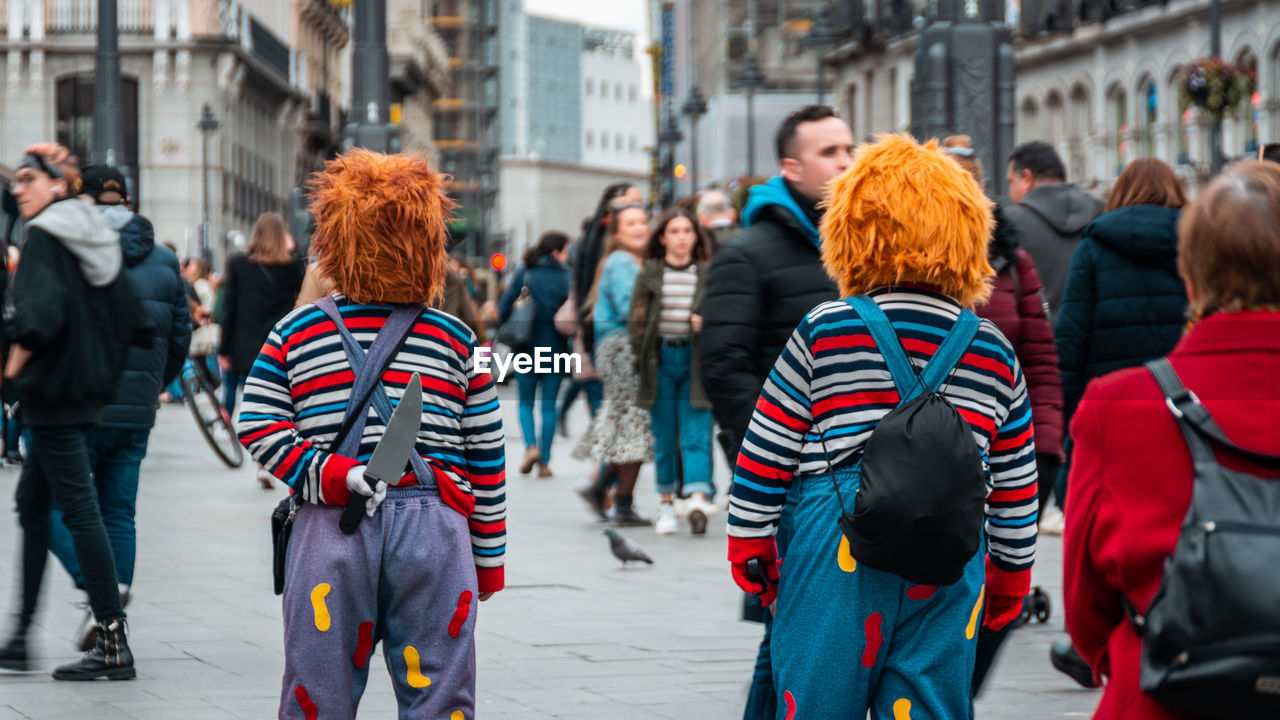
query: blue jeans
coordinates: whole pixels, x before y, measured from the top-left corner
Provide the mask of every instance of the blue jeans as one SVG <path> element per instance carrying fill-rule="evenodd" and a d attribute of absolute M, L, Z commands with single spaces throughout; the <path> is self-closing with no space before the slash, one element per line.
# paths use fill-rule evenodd
<path fill-rule="evenodd" d="M 557 420 L 557 402 L 561 383 L 565 376 L 558 373 L 539 374 L 539 373 L 516 373 L 519 407 L 519 420 L 526 447 L 538 446 L 542 463 L 549 463 L 552 443 L 554 438 Z M 541 396 L 540 409 L 540 436 L 535 429 L 534 406 L 539 392 Z"/>
<path fill-rule="evenodd" d="M 235 407 L 239 390 L 244 386 L 247 376 L 239 373 L 233 370 L 226 370 L 222 376 L 223 406 L 231 416 L 235 416 Z"/>
<path fill-rule="evenodd" d="M 101 513 L 114 558 L 118 584 L 131 585 L 134 572 L 136 551 L 135 511 L 141 461 L 146 454 L 150 431 L 95 429 L 85 432 L 88 461 Z M 84 589 L 84 581 L 71 538 L 58 510 L 54 509 L 51 515 L 49 547 L 66 569 L 78 588 Z"/>
<path fill-rule="evenodd" d="M 701 491 L 710 499 L 715 492 L 711 476 L 712 469 L 710 452 L 712 417 L 709 409 L 699 409 L 692 406 L 690 391 L 691 371 L 689 346 L 664 346 L 660 348 L 655 402 L 651 410 L 655 447 L 656 486 L 660 494 L 674 493 L 682 466 L 684 477 L 684 491 L 686 495 Z"/>
<path fill-rule="evenodd" d="M 587 381 L 572 381 L 568 388 L 564 393 L 560 405 L 560 413 L 565 414 L 582 391 L 586 393 L 591 417 L 595 416 L 602 401 L 603 390 L 601 380 L 589 380 Z"/>

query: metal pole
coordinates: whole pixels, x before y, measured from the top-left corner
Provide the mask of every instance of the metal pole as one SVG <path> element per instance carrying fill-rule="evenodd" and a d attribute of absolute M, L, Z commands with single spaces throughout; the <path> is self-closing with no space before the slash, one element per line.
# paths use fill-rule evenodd
<path fill-rule="evenodd" d="M 1222 117 L 1219 112 L 1213 118 L 1210 135 L 1211 155 L 1211 176 L 1216 176 L 1222 171 L 1224 163 L 1222 144 Z M 1212 0 L 1210 7 L 1211 56 L 1221 56 L 1221 7 L 1220 0 Z"/>
<path fill-rule="evenodd" d="M 98 24 L 95 72 L 93 132 L 93 145 L 91 156 L 94 163 L 117 167 L 123 165 L 122 110 L 120 71 L 120 55 L 118 45 L 117 0 L 98 0 Z"/>
<path fill-rule="evenodd" d="M 389 126 L 389 63 L 386 45 L 386 0 L 359 0 L 355 5 L 354 40 L 352 58 L 352 97 L 351 120 L 344 132 L 344 145 L 356 145 L 380 152 L 388 152 L 391 148 L 391 132 Z"/>
<path fill-rule="evenodd" d="M 203 258 L 208 249 L 208 231 L 210 211 L 209 207 L 208 164 L 208 145 L 209 133 L 202 130 L 202 185 L 203 201 L 201 243 L 201 257 Z"/>
<path fill-rule="evenodd" d="M 755 173 L 755 138 L 754 115 L 754 88 L 748 88 L 745 93 L 747 106 L 746 125 L 747 161 L 747 175 L 753 177 Z"/>
<path fill-rule="evenodd" d="M 820 105 L 824 103 L 825 88 L 824 87 L 824 66 L 821 46 L 817 50 L 817 68 L 816 91 L 816 103 Z"/>
<path fill-rule="evenodd" d="M 698 173 L 697 121 L 696 118 L 691 122 L 690 135 L 690 195 L 696 194 L 698 187 L 698 183 L 697 179 Z"/>

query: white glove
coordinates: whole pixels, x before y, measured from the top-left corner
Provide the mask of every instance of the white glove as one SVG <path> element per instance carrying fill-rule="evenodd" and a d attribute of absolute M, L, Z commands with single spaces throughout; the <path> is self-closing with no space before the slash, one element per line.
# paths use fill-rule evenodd
<path fill-rule="evenodd" d="M 379 480 L 375 487 L 371 487 L 364 477 L 366 466 L 360 465 L 351 468 L 348 472 L 346 479 L 346 485 L 350 492 L 366 497 L 366 515 L 372 517 L 378 507 L 385 498 L 387 493 L 387 482 Z"/>

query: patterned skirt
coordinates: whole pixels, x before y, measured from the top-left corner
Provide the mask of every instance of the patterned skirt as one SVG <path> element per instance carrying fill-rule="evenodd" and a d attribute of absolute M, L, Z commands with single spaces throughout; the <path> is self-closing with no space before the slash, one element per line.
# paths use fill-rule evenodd
<path fill-rule="evenodd" d="M 603 399 L 589 432 L 593 458 L 598 462 L 620 464 L 649 461 L 653 458 L 654 442 L 650 422 L 650 411 L 637 407 L 638 385 L 637 362 L 626 333 L 619 333 L 607 338 L 596 346 L 595 364 L 603 386 Z"/>

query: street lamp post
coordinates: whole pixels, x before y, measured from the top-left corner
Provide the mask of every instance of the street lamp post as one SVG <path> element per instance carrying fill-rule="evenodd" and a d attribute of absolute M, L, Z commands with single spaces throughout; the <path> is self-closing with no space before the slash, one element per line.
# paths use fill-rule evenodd
<path fill-rule="evenodd" d="M 764 84 L 764 77 L 759 68 L 756 57 L 755 52 L 748 52 L 744 59 L 744 64 L 737 79 L 737 84 L 744 92 L 746 103 L 746 139 L 747 161 L 747 176 L 754 176 L 755 160 L 754 94 Z"/>
<path fill-rule="evenodd" d="M 680 130 L 672 113 L 668 108 L 663 124 L 662 129 L 658 136 L 658 144 L 660 148 L 660 170 L 664 179 L 660 186 L 660 205 L 664 210 L 673 204 L 675 195 L 674 164 L 675 147 L 684 137 Z"/>
<path fill-rule="evenodd" d="M 697 125 L 701 116 L 707 112 L 708 108 L 707 104 L 703 98 L 699 87 L 695 85 L 690 88 L 689 95 L 682 107 L 682 112 L 690 121 L 690 183 L 691 193 L 696 193 L 698 185 L 698 162 Z"/>
<path fill-rule="evenodd" d="M 209 104 L 205 103 L 202 108 L 202 114 L 197 126 L 202 135 L 202 182 L 203 204 L 202 219 L 200 237 L 200 246 L 202 258 L 208 260 L 209 249 L 208 242 L 210 208 L 208 174 L 208 146 L 209 136 L 218 129 L 220 124 L 218 120 L 213 114 Z"/>
<path fill-rule="evenodd" d="M 825 95 L 824 76 L 825 65 L 823 55 L 825 49 L 837 46 L 844 37 L 831 23 L 829 19 L 829 9 L 828 5 L 823 5 L 814 10 L 813 23 L 810 30 L 800 41 L 802 47 L 815 49 L 817 66 L 816 79 L 816 104 L 823 104 Z"/>
<path fill-rule="evenodd" d="M 1216 176 L 1222 171 L 1224 164 L 1222 145 L 1222 118 L 1221 113 L 1216 113 L 1213 118 L 1210 132 L 1211 176 Z M 1212 0 L 1210 7 L 1210 22 L 1211 44 L 1210 55 L 1216 57 L 1221 55 L 1221 0 Z"/>
<path fill-rule="evenodd" d="M 93 123 L 93 146 L 91 154 L 93 162 L 119 168 L 124 165 L 120 65 L 120 55 L 118 43 L 117 0 L 98 0 L 99 21 L 96 42 Z M 131 196 L 136 208 L 137 200 Z M 125 169 L 126 178 L 130 173 Z"/>

